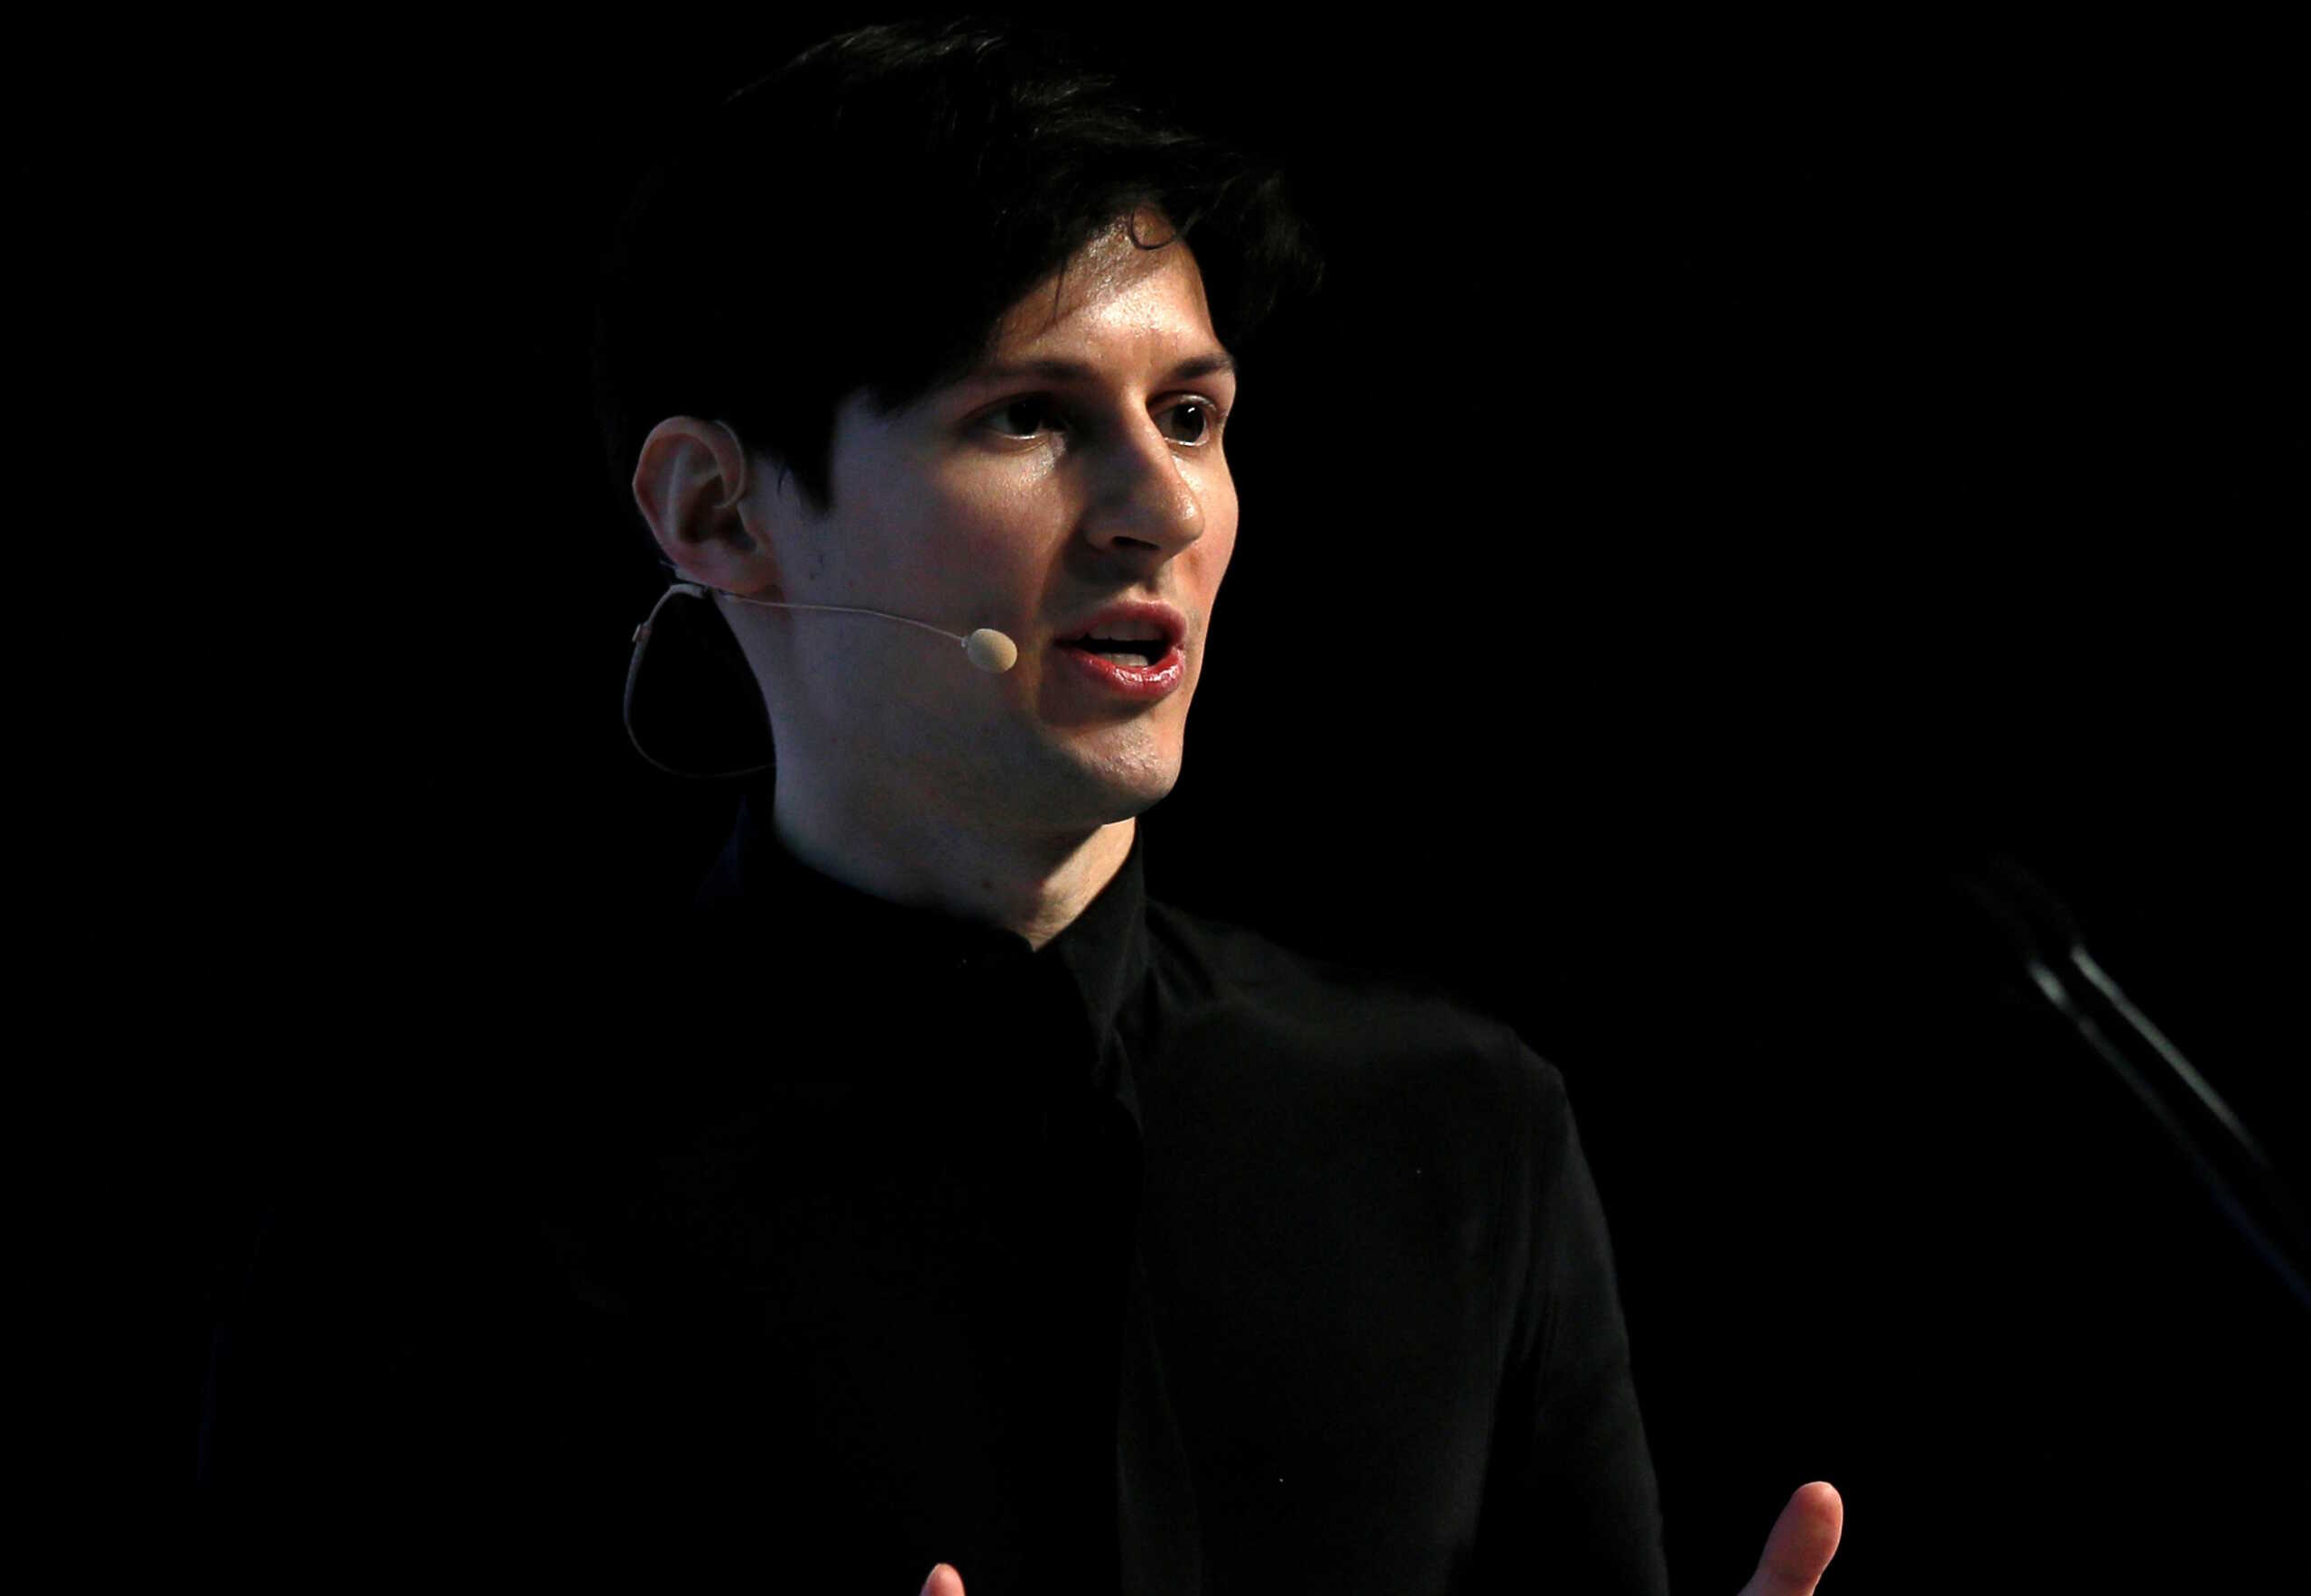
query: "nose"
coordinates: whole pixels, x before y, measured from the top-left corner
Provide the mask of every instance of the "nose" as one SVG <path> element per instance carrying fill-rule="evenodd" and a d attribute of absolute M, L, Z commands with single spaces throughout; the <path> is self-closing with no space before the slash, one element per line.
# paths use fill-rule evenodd
<path fill-rule="evenodd" d="M 1151 416 L 1114 443 L 1109 460 L 1103 462 L 1101 492 L 1085 518 L 1085 534 L 1101 548 L 1125 552 L 1153 549 L 1167 560 L 1192 545 L 1203 533 L 1205 518 L 1202 494 L 1211 491 L 1183 469 L 1173 442 L 1165 437 L 1156 419 Z"/>

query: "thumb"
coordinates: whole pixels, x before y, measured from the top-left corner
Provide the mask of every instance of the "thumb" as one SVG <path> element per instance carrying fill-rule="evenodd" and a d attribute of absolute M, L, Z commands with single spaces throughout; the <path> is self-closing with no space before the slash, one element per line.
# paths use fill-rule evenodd
<path fill-rule="evenodd" d="M 924 1582 L 918 1596 L 965 1596 L 964 1585 L 959 1572 L 950 1565 L 942 1563 L 935 1565 Z"/>
<path fill-rule="evenodd" d="M 1816 1584 L 1833 1556 L 1842 1532 L 1842 1500 L 1834 1487 L 1824 1480 L 1803 1485 L 1789 1499 L 1774 1524 L 1756 1571 L 1739 1596 L 1813 1596 Z"/>

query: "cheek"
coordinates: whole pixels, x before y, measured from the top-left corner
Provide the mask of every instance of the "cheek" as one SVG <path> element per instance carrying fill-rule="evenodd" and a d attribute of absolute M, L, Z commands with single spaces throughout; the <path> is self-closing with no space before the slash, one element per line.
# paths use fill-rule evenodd
<path fill-rule="evenodd" d="M 962 496 L 937 506 L 915 519 L 914 545 L 901 552 L 928 574 L 927 579 L 939 591 L 988 600 L 1016 590 L 1034 566 L 1038 545 L 1034 525 L 1022 511 L 1004 504 Z"/>
<path fill-rule="evenodd" d="M 1013 523 L 979 523 L 950 524 L 942 561 L 942 581 L 949 590 L 967 593 L 984 602 L 1007 603 L 1014 600 L 1032 604 L 1032 595 L 1043 590 L 1049 549 L 1027 528 Z"/>
<path fill-rule="evenodd" d="M 1194 561 L 1196 580 L 1202 589 L 1207 605 L 1216 593 L 1232 560 L 1235 545 L 1235 530 L 1232 521 L 1223 526 L 1208 529 L 1189 557 Z"/>
<path fill-rule="evenodd" d="M 1239 524 L 1239 502 L 1231 477 L 1225 474 L 1223 466 L 1221 476 L 1205 501 L 1206 532 L 1200 543 L 1213 546 L 1216 552 L 1215 566 L 1223 570 L 1232 553 Z"/>

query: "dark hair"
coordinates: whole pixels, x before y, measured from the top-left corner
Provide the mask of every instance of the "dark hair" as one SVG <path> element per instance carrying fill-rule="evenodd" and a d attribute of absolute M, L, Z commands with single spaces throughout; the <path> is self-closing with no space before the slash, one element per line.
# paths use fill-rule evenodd
<path fill-rule="evenodd" d="M 1191 235 L 1217 336 L 1237 359 L 1284 300 L 1315 293 L 1324 274 L 1321 246 L 1272 162 L 1180 127 L 1172 109 L 1096 63 L 1081 40 L 1004 20 L 972 16 L 863 27 L 819 42 L 695 120 L 641 181 L 599 265 L 593 350 L 598 413 L 617 494 L 640 524 L 630 487 L 644 438 L 669 414 L 723 419 L 794 478 L 817 514 L 831 508 L 831 452 L 837 410 L 861 388 L 877 414 L 890 415 L 990 355 L 1003 314 L 1084 246 L 1150 204 L 1176 229 L 1133 241 L 1149 248 Z M 703 337 L 694 316 L 707 303 L 729 316 L 729 337 Z M 943 269 L 920 269 L 927 250 Z"/>

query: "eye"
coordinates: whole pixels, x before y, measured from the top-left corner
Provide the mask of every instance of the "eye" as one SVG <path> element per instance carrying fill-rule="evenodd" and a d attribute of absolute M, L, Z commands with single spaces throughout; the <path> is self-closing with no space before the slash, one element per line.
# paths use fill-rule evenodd
<path fill-rule="evenodd" d="M 1062 415 L 1050 394 L 1022 395 L 984 417 L 979 426 L 1016 441 L 1027 441 L 1041 430 L 1039 419 Z M 1173 416 L 1183 412 L 1193 412 L 1197 436 L 1174 440 L 1197 449 L 1214 442 L 1226 420 L 1227 412 L 1212 401 L 1198 396 L 1189 396 L 1168 407 L 1163 413 Z M 1029 422 L 1023 430 L 1007 424 L 1016 420 Z"/>
<path fill-rule="evenodd" d="M 1196 439 L 1180 441 L 1201 446 L 1214 441 L 1226 419 L 1226 412 L 1211 401 L 1192 396 L 1171 407 L 1165 413 L 1177 414 L 1183 412 L 1193 412 L 1196 414 L 1199 435 Z"/>
<path fill-rule="evenodd" d="M 1040 425 L 1031 424 L 1023 429 L 999 424 L 1023 416 L 1032 422 L 1036 418 L 1053 414 L 1053 408 L 1047 395 L 1036 394 L 1024 396 L 1011 401 L 985 418 L 981 425 L 1004 435 L 1024 439 L 1041 430 Z"/>

